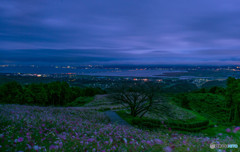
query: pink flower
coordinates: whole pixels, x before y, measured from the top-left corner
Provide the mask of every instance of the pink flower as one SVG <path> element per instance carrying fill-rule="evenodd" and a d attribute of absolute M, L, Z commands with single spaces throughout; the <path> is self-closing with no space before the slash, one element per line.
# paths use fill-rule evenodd
<path fill-rule="evenodd" d="M 86 141 L 91 142 L 95 141 L 94 140 L 93 138 L 90 138 Z"/>
<path fill-rule="evenodd" d="M 168 146 L 164 148 L 165 152 L 172 152 L 172 148 Z"/>
<path fill-rule="evenodd" d="M 59 146 L 62 147 L 63 145 L 63 143 L 61 142 L 59 142 Z"/>
<path fill-rule="evenodd" d="M 31 145 L 27 144 L 28 149 L 31 149 L 32 148 Z"/>
<path fill-rule="evenodd" d="M 58 147 L 54 145 L 51 145 L 49 148 L 50 150 L 55 149 L 59 148 Z"/>
<path fill-rule="evenodd" d="M 232 129 L 228 128 L 227 127 L 226 132 L 231 132 L 231 130 Z"/>
<path fill-rule="evenodd" d="M 163 142 L 159 139 L 155 139 L 156 144 L 163 144 Z"/>
<path fill-rule="evenodd" d="M 235 134 L 239 129 L 240 131 L 240 127 L 236 127 L 233 131 Z"/>
<path fill-rule="evenodd" d="M 110 138 L 110 144 L 114 141 L 112 140 L 114 139 Z"/>
<path fill-rule="evenodd" d="M 116 150 L 116 147 L 114 146 L 110 149 L 115 150 Z"/>
<path fill-rule="evenodd" d="M 18 140 L 18 142 L 21 142 L 25 139 L 23 137 L 19 137 Z"/>

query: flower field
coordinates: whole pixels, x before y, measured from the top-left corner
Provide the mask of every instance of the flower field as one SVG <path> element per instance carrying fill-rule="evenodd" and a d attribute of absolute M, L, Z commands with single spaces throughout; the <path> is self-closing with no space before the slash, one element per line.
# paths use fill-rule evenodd
<path fill-rule="evenodd" d="M 235 138 L 229 137 L 222 137 L 212 138 L 188 135 L 170 131 L 163 131 L 153 132 L 130 127 L 116 125 L 110 123 L 108 118 L 102 113 L 95 110 L 80 108 L 39 107 L 35 106 L 9 105 L 0 105 L 0 151 L 62 151 L 68 151 L 72 152 L 77 151 L 86 151 L 90 152 L 95 151 L 103 152 L 112 151 L 135 151 L 139 152 L 144 151 L 163 151 L 167 152 L 176 151 L 183 152 L 188 151 L 192 152 L 199 151 L 205 152 L 212 151 L 218 151 L 215 149 L 209 149 L 210 143 L 231 144 L 236 144 L 237 142 Z M 226 149 L 226 151 L 238 151 L 238 149 Z"/>

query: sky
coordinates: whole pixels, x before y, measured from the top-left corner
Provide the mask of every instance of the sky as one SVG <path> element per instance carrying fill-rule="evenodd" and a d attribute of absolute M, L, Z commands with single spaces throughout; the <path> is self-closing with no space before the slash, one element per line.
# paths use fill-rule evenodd
<path fill-rule="evenodd" d="M 1 0 L 0 9 L 0 64 L 75 64 L 79 65 L 84 64 L 194 64 L 215 65 L 240 64 L 240 0 L 176 0 L 172 1 L 168 0 Z"/>

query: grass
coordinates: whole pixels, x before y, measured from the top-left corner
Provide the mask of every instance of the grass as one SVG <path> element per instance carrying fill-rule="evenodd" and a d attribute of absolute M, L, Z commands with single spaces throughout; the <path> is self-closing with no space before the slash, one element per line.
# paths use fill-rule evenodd
<path fill-rule="evenodd" d="M 218 126 L 213 122 L 210 121 L 209 127 L 206 129 L 202 130 L 197 133 L 190 133 L 186 131 L 182 131 L 180 130 L 176 131 L 179 133 L 190 134 L 197 136 L 217 137 L 223 137 L 221 138 L 231 137 L 236 138 L 234 139 L 240 140 L 240 131 L 235 131 L 233 130 L 237 127 L 229 127 L 231 128 L 224 126 Z M 119 111 L 117 111 L 117 114 L 126 121 L 130 124 L 134 126 L 136 126 L 133 122 L 134 117 L 127 113 L 123 110 Z M 207 119 L 205 118 L 196 112 L 191 111 L 193 112 L 192 113 L 196 115 L 196 118 L 187 120 L 184 122 L 188 123 L 192 123 L 192 121 L 196 121 L 205 120 Z M 159 130 L 165 130 L 169 128 L 165 127 L 167 128 L 160 127 Z M 147 119 L 144 121 L 148 120 L 148 118 L 144 118 Z M 191 110 L 186 110 L 189 111 Z M 180 120 L 179 123 L 181 122 Z M 155 128 L 154 130 L 156 130 Z"/>
<path fill-rule="evenodd" d="M 116 111 L 117 114 L 123 119 L 127 122 L 132 125 L 134 125 L 132 122 L 132 121 L 134 118 L 134 117 L 127 113 L 126 112 L 125 110 L 119 110 L 121 111 Z"/>
<path fill-rule="evenodd" d="M 167 129 L 170 128 L 176 130 L 183 131 L 187 129 L 194 131 L 200 127 L 201 128 L 205 126 L 200 126 L 196 124 L 204 121 L 206 121 L 206 119 L 202 117 L 198 116 L 194 117 L 194 119 L 191 119 L 186 121 L 174 120 L 170 119 L 166 121 L 161 121 L 157 119 L 145 117 L 142 118 L 134 117 L 129 114 L 124 110 L 120 110 L 122 111 L 117 111 L 118 115 L 124 119 L 126 121 L 132 125 L 139 126 L 137 127 L 144 128 L 152 129 L 154 130 L 159 128 L 163 129 Z M 193 125 L 191 124 L 195 124 L 197 125 L 194 127 L 188 128 L 189 125 L 185 125 L 184 126 L 184 127 L 180 124 L 190 124 L 192 127 Z"/>
<path fill-rule="evenodd" d="M 108 94 L 103 94 L 105 95 L 96 95 L 94 100 L 85 104 L 84 107 L 98 110 L 100 112 L 108 111 L 109 110 L 116 110 L 124 108 L 121 106 L 123 105 L 113 103 L 108 97 Z"/>
<path fill-rule="evenodd" d="M 237 139 L 239 139 L 240 135 L 240 132 L 238 132 L 234 133 L 233 130 L 234 132 L 234 127 L 225 126 L 221 125 L 216 125 L 218 124 L 210 120 L 209 126 L 208 128 L 201 131 L 200 133 L 202 133 L 206 136 L 212 137 L 216 137 L 220 136 L 224 137 L 231 136 Z M 195 115 L 198 120 L 202 120 L 206 119 L 206 118 L 197 112 L 186 109 L 184 109 L 184 110 L 189 112 Z M 229 132 L 225 131 L 229 128 L 230 129 L 231 127 L 231 131 Z M 187 120 L 185 121 L 187 122 L 191 122 L 191 119 Z"/>
<path fill-rule="evenodd" d="M 210 137 L 223 136 L 221 137 L 231 136 L 235 138 L 236 138 L 240 139 L 240 131 L 234 132 L 234 128 L 237 128 L 235 127 L 231 127 L 221 126 L 217 126 L 215 127 L 209 128 L 205 130 L 202 131 L 202 133 Z"/>
<path fill-rule="evenodd" d="M 79 97 L 72 102 L 67 105 L 67 106 L 74 107 L 83 106 L 88 103 L 89 103 L 94 100 L 94 97 Z"/>
<path fill-rule="evenodd" d="M 187 109 L 182 108 L 182 110 L 186 111 L 193 114 L 195 117 L 196 118 L 191 119 L 187 119 L 184 121 L 189 122 L 196 120 L 197 121 L 201 120 L 205 120 L 207 119 L 198 113 Z"/>

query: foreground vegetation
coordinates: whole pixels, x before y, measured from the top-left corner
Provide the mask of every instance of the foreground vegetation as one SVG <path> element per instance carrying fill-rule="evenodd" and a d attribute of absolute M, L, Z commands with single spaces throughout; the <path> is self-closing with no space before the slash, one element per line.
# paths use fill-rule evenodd
<path fill-rule="evenodd" d="M 227 144 L 240 144 L 240 80 L 229 77 L 226 88 L 218 87 L 214 87 L 207 89 L 195 89 L 195 91 L 189 90 L 179 94 L 166 93 L 166 87 L 164 93 L 166 94 L 161 94 L 161 88 L 156 87 L 157 83 L 130 84 L 121 88 L 119 87 L 111 90 L 111 96 L 107 95 L 105 91 L 98 88 L 85 88 L 73 87 L 65 82 L 57 82 L 22 85 L 16 82 L 11 82 L 0 86 L 0 151 L 164 151 L 168 152 L 173 151 L 217 151 L 209 148 L 210 143 Z M 103 112 L 107 110 L 114 110 L 133 127 L 121 126 L 109 122 L 109 118 L 105 116 Z M 172 86 L 176 90 L 185 86 L 180 85 Z M 226 151 L 238 151 L 238 149 L 226 149 Z"/>
<path fill-rule="evenodd" d="M 14 105 L 0 105 L 0 126 L 1 124 L 0 133 L 0 150 L 3 151 L 103 151 L 164 151 L 168 152 L 173 151 L 200 151 L 204 152 L 209 151 L 216 151 L 216 149 L 212 150 L 209 147 L 210 143 L 215 143 L 228 144 L 239 143 L 239 140 L 236 139 L 229 136 L 212 138 L 200 136 L 196 136 L 188 135 L 172 131 L 166 130 L 154 132 L 131 127 L 121 126 L 109 123 L 108 118 L 102 113 L 92 110 L 87 110 L 84 108 L 66 108 Z M 237 149 L 230 149 L 233 151 L 237 151 Z"/>

